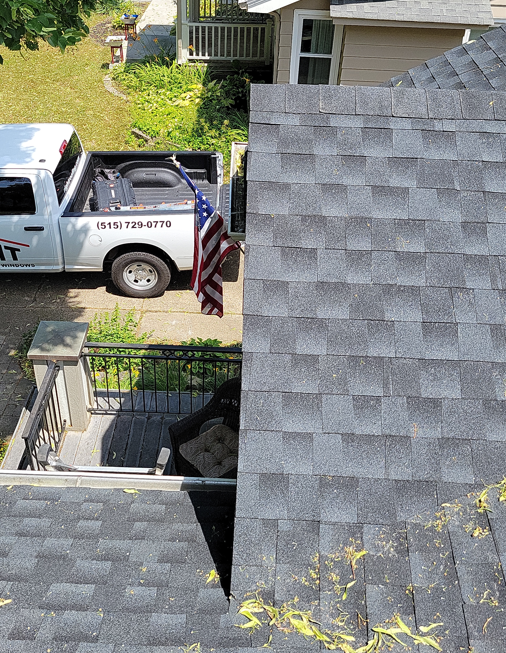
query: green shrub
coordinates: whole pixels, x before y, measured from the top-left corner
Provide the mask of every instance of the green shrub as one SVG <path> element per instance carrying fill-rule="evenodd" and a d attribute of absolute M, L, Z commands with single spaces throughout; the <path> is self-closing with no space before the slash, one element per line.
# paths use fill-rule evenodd
<path fill-rule="evenodd" d="M 97 0 L 95 7 L 95 12 L 99 14 L 110 15 L 121 11 L 125 0 Z"/>
<path fill-rule="evenodd" d="M 142 372 L 138 370 L 136 387 L 140 389 L 166 392 L 169 391 L 179 391 L 184 392 L 190 390 L 190 376 L 187 367 L 183 361 L 158 359 L 152 361 L 144 359 Z"/>
<path fill-rule="evenodd" d="M 163 391 L 171 391 L 212 392 L 228 378 L 239 375 L 239 366 L 226 363 L 205 363 L 201 361 L 171 360 L 166 361 L 158 359 L 151 361 L 144 359 L 143 364 L 143 371 L 138 373 L 136 386 L 140 389 Z M 220 340 L 210 339 L 193 338 L 180 344 L 184 346 L 213 347 L 219 347 L 223 344 Z M 233 354 L 214 352 L 213 357 L 228 361 L 239 357 Z M 195 352 L 193 356 L 197 359 L 209 355 L 204 352 Z M 237 346 L 237 342 L 230 346 Z"/>
<path fill-rule="evenodd" d="M 95 314 L 89 325 L 89 329 L 87 338 L 89 342 L 106 343 L 127 343 L 144 344 L 152 334 L 147 332 L 137 335 L 138 321 L 135 315 L 135 308 L 122 315 L 118 303 L 114 309 L 111 313 Z M 89 361 L 92 374 L 98 387 L 106 387 L 106 378 L 110 387 L 117 384 L 122 388 L 130 388 L 130 382 L 129 367 L 138 368 L 141 359 L 106 358 L 91 356 Z M 105 349 L 96 348 L 89 350 L 93 353 L 134 355 L 141 352 L 134 349 L 121 349 L 117 348 Z M 135 382 L 135 372 L 133 380 Z"/>
<path fill-rule="evenodd" d="M 111 23 L 112 27 L 116 29 L 121 29 L 125 26 L 123 22 L 120 17 L 124 14 L 132 15 L 131 14 L 139 13 L 134 4 L 131 0 L 124 0 L 118 10 L 114 12 L 116 14 Z"/>
<path fill-rule="evenodd" d="M 135 309 L 131 309 L 122 316 L 118 303 L 115 307 L 111 313 L 107 312 L 99 314 L 95 314 L 89 325 L 89 329 L 87 338 L 89 342 L 112 343 L 129 343 L 144 344 L 152 334 L 147 332 L 137 335 L 138 324 L 138 320 L 135 315 Z"/>
<path fill-rule="evenodd" d="M 131 14 L 132 13 L 138 13 L 134 4 L 131 0 L 98 0 L 95 10 L 96 13 L 110 16 L 113 15 L 121 16 L 125 13 Z"/>
<path fill-rule="evenodd" d="M 248 119 L 247 106 L 249 94 L 250 78 L 242 72 L 229 76 L 221 80 L 212 79 L 206 65 L 197 63 L 178 64 L 167 57 L 152 57 L 143 63 L 127 64 L 117 68 L 112 75 L 133 95 L 131 111 L 134 126 L 160 142 L 162 148 L 164 142 L 177 145 L 180 150 L 219 151 L 223 153 L 226 170 L 230 162 L 230 149 L 233 141 L 246 141 L 248 134 Z M 171 144 L 166 149 L 175 149 Z"/>

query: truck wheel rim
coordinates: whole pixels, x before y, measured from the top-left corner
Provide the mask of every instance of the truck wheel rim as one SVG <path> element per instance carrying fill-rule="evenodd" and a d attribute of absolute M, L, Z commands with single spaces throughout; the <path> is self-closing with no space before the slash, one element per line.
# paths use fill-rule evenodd
<path fill-rule="evenodd" d="M 152 266 L 142 262 L 135 262 L 124 268 L 123 276 L 125 283 L 130 287 L 134 289 L 141 289 L 146 290 L 155 286 L 158 281 L 158 274 L 155 268 Z"/>

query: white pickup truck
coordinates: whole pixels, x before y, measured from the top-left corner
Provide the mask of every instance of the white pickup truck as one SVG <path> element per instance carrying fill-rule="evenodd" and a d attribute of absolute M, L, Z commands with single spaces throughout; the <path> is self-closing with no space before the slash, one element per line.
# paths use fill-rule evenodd
<path fill-rule="evenodd" d="M 171 152 L 85 152 L 74 128 L 67 124 L 0 124 L 0 273 L 25 272 L 98 271 L 110 268 L 113 282 L 120 291 L 132 297 L 153 297 L 163 293 L 170 281 L 172 271 L 192 269 L 194 241 L 194 196 L 173 163 L 168 160 Z M 219 209 L 223 167 L 221 154 L 209 152 L 176 152 L 177 159 L 214 206 Z M 120 181 L 130 189 L 131 195 L 126 201 L 114 191 Z M 98 190 L 105 189 L 109 201 L 100 203 Z"/>

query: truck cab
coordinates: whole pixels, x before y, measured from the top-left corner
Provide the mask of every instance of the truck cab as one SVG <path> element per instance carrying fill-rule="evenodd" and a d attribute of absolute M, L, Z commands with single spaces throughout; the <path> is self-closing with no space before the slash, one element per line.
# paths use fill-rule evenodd
<path fill-rule="evenodd" d="M 63 250 L 58 228 L 58 219 L 70 200 L 84 164 L 84 150 L 77 134 L 71 125 L 61 124 L 44 125 L 0 125 L 0 271 L 61 271 L 65 269 Z"/>

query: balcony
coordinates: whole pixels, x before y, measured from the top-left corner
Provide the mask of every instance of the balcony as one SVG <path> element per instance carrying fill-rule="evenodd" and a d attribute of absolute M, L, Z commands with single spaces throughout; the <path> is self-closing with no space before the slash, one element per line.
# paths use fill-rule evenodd
<path fill-rule="evenodd" d="M 170 427 L 191 415 L 202 415 L 202 432 L 225 420 L 207 413 L 222 384 L 241 377 L 242 352 L 240 347 L 207 347 L 87 342 L 85 338 L 87 325 L 83 323 L 41 322 L 28 357 L 33 359 L 38 388 L 28 400 L 2 466 L 3 470 L 61 471 L 70 474 L 142 474 L 177 478 L 179 485 L 187 483 L 176 466 L 177 454 L 171 441 Z M 41 462 L 40 453 L 50 449 L 53 459 L 58 458 L 58 464 L 50 466 Z M 229 478 L 221 479 L 215 476 L 206 483 L 220 487 L 235 483 Z M 162 451 L 171 452 L 161 473 L 156 467 Z M 192 483 L 201 486 L 205 481 L 201 479 Z M 238 403 L 237 399 L 237 425 L 233 427 L 238 431 Z"/>

